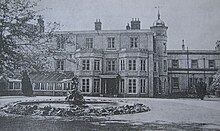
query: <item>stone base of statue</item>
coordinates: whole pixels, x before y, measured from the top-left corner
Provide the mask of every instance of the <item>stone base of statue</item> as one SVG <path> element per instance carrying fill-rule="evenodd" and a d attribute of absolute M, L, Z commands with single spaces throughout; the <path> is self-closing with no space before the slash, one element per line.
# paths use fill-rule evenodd
<path fill-rule="evenodd" d="M 64 99 L 71 104 L 73 104 L 80 105 L 85 104 L 85 100 L 83 96 L 78 89 L 78 80 L 75 76 L 72 80 L 72 84 L 71 89 L 69 89 L 67 93 L 67 97 Z"/>
<path fill-rule="evenodd" d="M 71 104 L 82 105 L 80 104 L 85 104 L 85 100 L 83 96 L 84 95 L 81 95 L 79 91 L 70 91 L 72 92 L 68 93 L 67 97 L 64 99 Z"/>

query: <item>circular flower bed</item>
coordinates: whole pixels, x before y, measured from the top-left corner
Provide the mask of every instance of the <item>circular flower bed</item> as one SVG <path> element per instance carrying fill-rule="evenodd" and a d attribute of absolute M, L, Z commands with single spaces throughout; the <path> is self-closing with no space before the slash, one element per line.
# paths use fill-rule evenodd
<path fill-rule="evenodd" d="M 150 108 L 143 104 L 124 105 L 120 105 L 120 106 L 108 104 L 104 106 L 94 107 L 96 106 L 80 105 L 72 105 L 68 108 L 51 106 L 50 104 L 46 103 L 46 105 L 42 106 L 43 105 L 36 104 L 36 102 L 29 104 L 27 103 L 29 102 L 18 102 L 20 103 L 9 104 L 3 107 L 2 108 L 3 111 L 7 113 L 23 115 L 27 115 L 46 116 L 105 116 L 114 115 L 131 114 L 150 111 Z"/>

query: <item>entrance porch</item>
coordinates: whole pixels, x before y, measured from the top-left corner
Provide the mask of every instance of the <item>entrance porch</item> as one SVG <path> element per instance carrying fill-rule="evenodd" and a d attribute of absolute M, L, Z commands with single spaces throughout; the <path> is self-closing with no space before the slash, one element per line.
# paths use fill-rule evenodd
<path fill-rule="evenodd" d="M 118 90 L 119 86 L 118 81 L 118 75 L 101 75 L 101 95 L 108 96 L 114 96 L 118 95 Z"/>

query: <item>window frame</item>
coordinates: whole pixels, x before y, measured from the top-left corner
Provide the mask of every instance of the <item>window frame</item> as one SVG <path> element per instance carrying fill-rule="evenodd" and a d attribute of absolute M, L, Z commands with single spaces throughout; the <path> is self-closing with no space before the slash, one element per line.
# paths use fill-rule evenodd
<path fill-rule="evenodd" d="M 82 80 L 82 84 L 81 89 L 83 93 L 89 93 L 89 89 L 90 79 L 88 78 L 83 78 Z"/>
<path fill-rule="evenodd" d="M 141 89 L 140 93 L 146 93 L 146 79 L 140 79 L 140 85 L 141 83 L 140 88 Z"/>
<path fill-rule="evenodd" d="M 60 71 L 64 71 L 65 69 L 64 70 L 65 66 L 65 60 L 61 59 L 57 59 L 59 60 L 56 60 L 56 70 Z"/>
<path fill-rule="evenodd" d="M 145 59 L 141 59 L 141 71 L 146 71 L 146 60 Z"/>
<path fill-rule="evenodd" d="M 100 79 L 94 79 L 94 86 L 93 84 L 94 88 L 93 86 L 93 92 L 96 93 L 100 93 Z"/>
<path fill-rule="evenodd" d="M 94 70 L 96 71 L 100 71 L 100 60 L 96 59 L 94 61 Z"/>
<path fill-rule="evenodd" d="M 137 48 L 138 46 L 138 37 L 130 37 L 130 48 Z"/>
<path fill-rule="evenodd" d="M 60 50 L 64 50 L 65 48 L 65 43 L 66 39 L 65 41 L 66 38 L 62 35 L 60 35 L 58 36 L 56 42 L 57 40 L 57 49 Z"/>
<path fill-rule="evenodd" d="M 163 68 L 164 72 L 167 72 L 167 60 L 163 60 Z"/>
<path fill-rule="evenodd" d="M 117 71 L 116 70 L 116 60 L 106 60 L 106 71 L 111 72 Z"/>
<path fill-rule="evenodd" d="M 136 71 L 137 67 L 136 66 L 137 64 L 136 63 L 137 61 L 133 59 L 129 59 L 128 62 L 128 67 L 129 71 Z"/>
<path fill-rule="evenodd" d="M 86 48 L 91 49 L 94 47 L 93 42 L 94 44 L 93 38 L 86 38 Z"/>
<path fill-rule="evenodd" d="M 193 69 L 197 69 L 198 67 L 198 60 L 194 59 L 195 60 L 191 60 L 191 68 Z"/>
<path fill-rule="evenodd" d="M 115 37 L 108 37 L 107 40 L 108 46 L 107 44 L 107 49 L 115 49 Z"/>
<path fill-rule="evenodd" d="M 121 67 L 120 70 L 121 68 L 121 71 L 125 70 L 125 60 L 123 59 L 124 60 L 120 60 L 121 65 L 120 63 Z"/>
<path fill-rule="evenodd" d="M 128 94 L 136 94 L 137 92 L 137 80 L 135 79 L 128 79 Z"/>
<path fill-rule="evenodd" d="M 214 69 L 215 67 L 215 60 L 209 60 L 209 64 L 208 62 L 209 66 L 208 64 L 209 68 L 210 69 Z M 211 67 L 211 65 L 212 65 L 212 66 Z"/>
<path fill-rule="evenodd" d="M 157 62 L 154 62 L 154 66 L 153 69 L 154 67 L 154 72 L 157 72 Z"/>
<path fill-rule="evenodd" d="M 172 59 L 172 68 L 179 68 L 179 60 L 174 59 L 173 61 Z"/>
<path fill-rule="evenodd" d="M 180 85 L 179 81 L 179 77 L 172 77 L 172 88 L 175 89 L 179 89 L 179 83 Z"/>
<path fill-rule="evenodd" d="M 124 88 L 125 90 L 125 79 L 121 79 L 120 84 L 120 93 L 125 93 Z"/>
<path fill-rule="evenodd" d="M 90 60 L 88 59 L 83 59 L 82 62 L 82 70 L 85 71 L 89 71 L 90 69 Z"/>

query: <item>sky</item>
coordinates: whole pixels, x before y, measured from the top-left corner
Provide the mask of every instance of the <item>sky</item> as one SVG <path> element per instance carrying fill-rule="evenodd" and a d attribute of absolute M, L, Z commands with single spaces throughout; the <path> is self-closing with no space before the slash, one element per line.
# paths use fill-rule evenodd
<path fill-rule="evenodd" d="M 141 22 L 141 29 L 149 29 L 157 18 L 157 12 L 156 6 L 159 6 L 160 8 L 161 19 L 165 22 L 168 27 L 168 49 L 181 49 L 182 42 L 183 38 L 185 41 L 185 45 L 190 49 L 196 50 L 199 49 L 214 49 L 216 41 L 220 39 L 220 0 L 41 0 L 38 6 L 42 9 L 46 9 L 41 12 L 46 23 L 56 21 L 62 25 L 60 30 L 65 31 L 69 31 L 94 30 L 94 23 L 96 19 L 100 19 L 102 23 L 102 29 L 105 30 L 121 29 L 125 29 L 126 24 L 130 22 L 132 18 L 139 18 Z"/>

